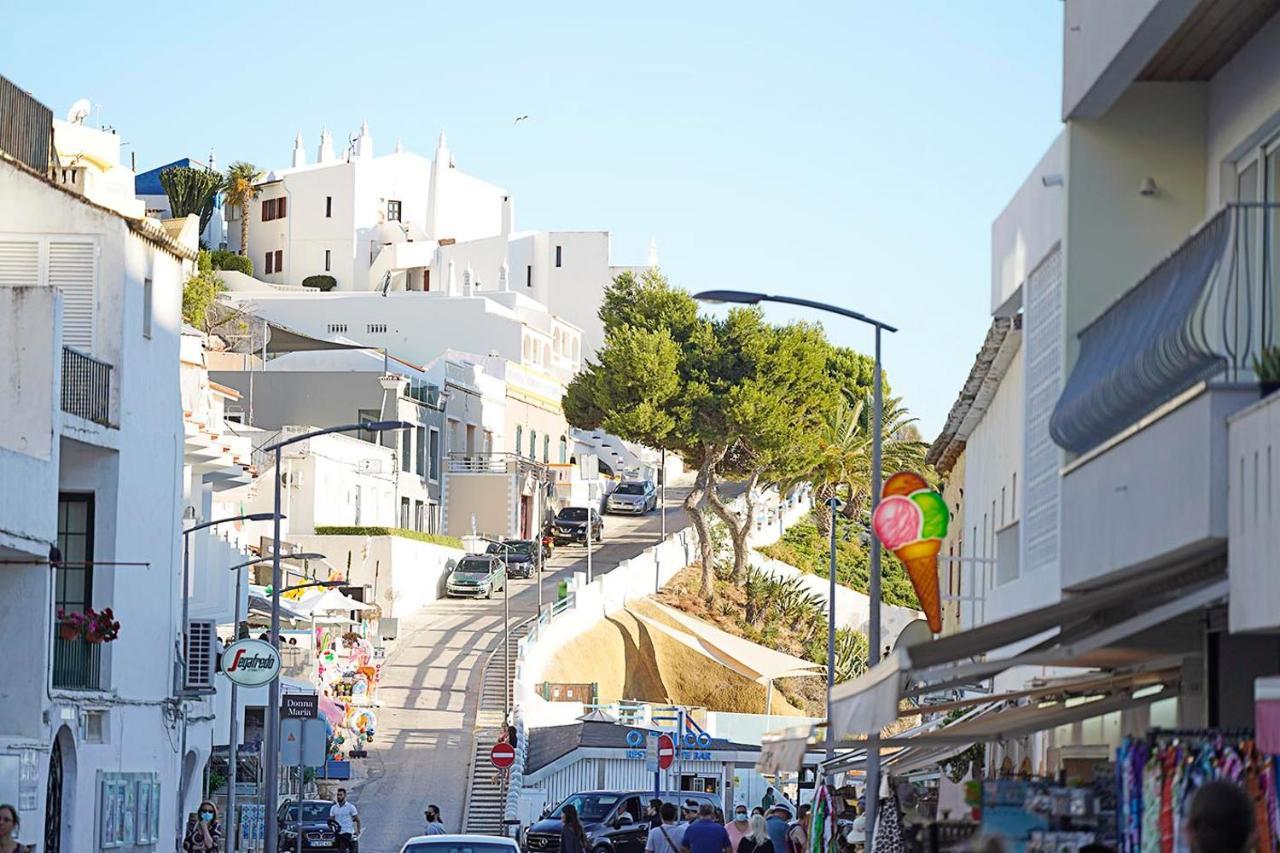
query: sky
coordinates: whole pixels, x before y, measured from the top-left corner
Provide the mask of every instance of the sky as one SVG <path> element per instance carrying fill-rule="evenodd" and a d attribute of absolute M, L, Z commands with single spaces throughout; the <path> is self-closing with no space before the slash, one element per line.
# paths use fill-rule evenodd
<path fill-rule="evenodd" d="M 337 147 L 367 119 L 378 153 L 389 152 L 399 138 L 411 150 L 431 157 L 439 132 L 446 131 L 457 167 L 513 192 L 517 228 L 609 230 L 614 264 L 643 264 L 654 238 L 663 270 L 675 284 L 693 290 L 728 288 L 801 296 L 849 307 L 900 327 L 882 346 L 887 377 L 930 440 L 939 433 L 989 325 L 990 225 L 1059 131 L 1062 2 L 1051 0 L 740 3 L 305 3 L 222 2 L 204 18 L 72 0 L 59 5 L 58 21 L 94 21 L 96 44 L 69 50 L 65 26 L 52 25 L 41 4 L 15 4 L 0 31 L 0 71 L 62 116 L 79 97 L 96 104 L 91 121 L 117 128 L 141 171 L 183 156 L 251 161 L 262 168 L 287 166 L 298 130 L 313 158 L 322 126 L 331 129 Z M 870 352 L 872 335 L 855 321 L 773 306 L 769 318 L 821 320 L 833 341 Z"/>

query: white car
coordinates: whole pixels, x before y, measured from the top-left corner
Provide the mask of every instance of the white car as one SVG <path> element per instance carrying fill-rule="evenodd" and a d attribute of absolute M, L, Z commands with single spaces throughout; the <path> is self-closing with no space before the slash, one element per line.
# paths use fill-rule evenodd
<path fill-rule="evenodd" d="M 501 836 L 471 835 L 455 834 L 457 835 L 421 835 L 408 839 L 401 848 L 400 853 L 520 853 L 519 847 L 513 839 Z"/>

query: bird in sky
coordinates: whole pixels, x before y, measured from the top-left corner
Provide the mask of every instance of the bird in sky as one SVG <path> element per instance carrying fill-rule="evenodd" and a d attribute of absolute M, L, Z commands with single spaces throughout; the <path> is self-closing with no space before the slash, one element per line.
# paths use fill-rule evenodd
<path fill-rule="evenodd" d="M 513 124 L 517 124 L 520 122 L 529 118 L 528 114 L 522 115 L 515 118 Z"/>

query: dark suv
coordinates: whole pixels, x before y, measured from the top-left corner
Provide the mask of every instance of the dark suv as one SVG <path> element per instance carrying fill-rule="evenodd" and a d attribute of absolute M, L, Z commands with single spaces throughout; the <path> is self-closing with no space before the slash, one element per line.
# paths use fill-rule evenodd
<path fill-rule="evenodd" d="M 588 533 L 588 515 L 590 518 L 590 534 L 593 543 L 598 544 L 603 537 L 603 522 L 596 508 L 574 507 L 563 507 L 552 520 L 551 533 L 556 545 L 574 542 L 585 543 Z"/>
<path fill-rule="evenodd" d="M 525 832 L 524 849 L 530 853 L 558 853 L 562 827 L 561 814 L 565 805 L 574 804 L 588 837 L 588 853 L 643 853 L 650 826 L 645 810 L 650 799 L 654 798 L 654 791 L 596 791 L 576 793 L 554 808 L 549 810 Z M 688 801 L 711 804 L 715 808 L 722 808 L 721 796 L 693 791 L 663 791 L 658 796 L 664 801 L 681 806 Z"/>

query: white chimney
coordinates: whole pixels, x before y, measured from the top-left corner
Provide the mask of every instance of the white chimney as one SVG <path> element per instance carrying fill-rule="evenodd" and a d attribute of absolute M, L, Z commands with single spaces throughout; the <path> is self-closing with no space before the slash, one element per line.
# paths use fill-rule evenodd
<path fill-rule="evenodd" d="M 509 291 L 509 268 L 508 263 L 504 260 L 500 267 L 499 272 L 498 291 Z"/>
<path fill-rule="evenodd" d="M 504 195 L 502 199 L 501 222 L 501 228 L 500 233 L 503 235 L 509 235 L 513 229 L 513 220 L 514 216 L 513 207 L 513 201 L 510 195 Z"/>
<path fill-rule="evenodd" d="M 292 167 L 297 168 L 306 165 L 306 157 L 304 147 L 303 138 L 300 131 L 296 134 L 292 158 Z"/>
<path fill-rule="evenodd" d="M 326 126 L 322 131 L 321 138 L 317 158 L 318 163 L 327 163 L 334 162 L 336 158 L 334 153 L 332 137 Z"/>
<path fill-rule="evenodd" d="M 373 157 L 373 140 L 366 120 L 362 122 L 359 134 L 355 141 L 352 154 L 353 158 L 369 158 Z"/>

